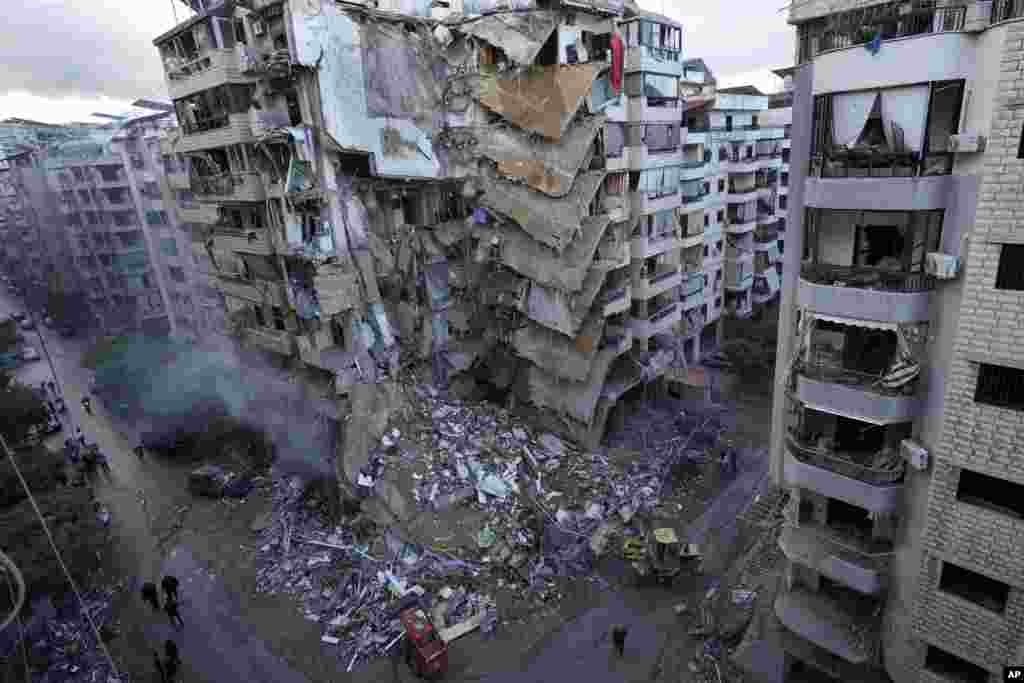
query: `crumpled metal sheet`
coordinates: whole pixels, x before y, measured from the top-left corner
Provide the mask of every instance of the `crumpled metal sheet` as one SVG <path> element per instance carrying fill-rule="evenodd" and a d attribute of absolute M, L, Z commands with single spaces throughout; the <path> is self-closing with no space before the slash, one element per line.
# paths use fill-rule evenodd
<path fill-rule="evenodd" d="M 473 36 L 501 49 L 514 62 L 521 65 L 532 65 L 538 53 L 557 27 L 558 19 L 556 13 L 549 11 L 532 11 L 525 13 L 504 13 L 485 16 L 478 19 L 465 22 L 458 27 L 463 33 Z"/>

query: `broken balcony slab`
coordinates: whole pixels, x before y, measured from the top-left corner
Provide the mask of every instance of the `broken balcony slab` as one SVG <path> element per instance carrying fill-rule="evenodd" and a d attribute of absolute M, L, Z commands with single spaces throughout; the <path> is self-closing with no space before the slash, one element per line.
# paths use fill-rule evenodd
<path fill-rule="evenodd" d="M 318 267 L 313 279 L 313 286 L 316 291 L 320 306 L 321 316 L 328 317 L 355 308 L 361 301 L 361 297 L 358 274 L 351 269 L 335 264 L 323 264 Z"/>
<path fill-rule="evenodd" d="M 531 320 L 568 337 L 575 337 L 583 323 L 605 281 L 607 269 L 595 267 L 590 269 L 579 292 L 571 294 L 535 283 L 531 285 L 525 313 Z"/>
<path fill-rule="evenodd" d="M 468 20 L 459 25 L 459 30 L 502 50 L 508 58 L 517 64 L 526 66 L 533 64 L 542 47 L 556 29 L 558 22 L 558 14 L 550 11 L 533 11 L 521 13 L 505 13 L 486 15 L 476 19 Z"/>
<path fill-rule="evenodd" d="M 578 175 L 570 191 L 564 198 L 552 198 L 538 193 L 525 186 L 498 178 L 482 177 L 485 194 L 480 200 L 483 206 L 514 221 L 535 240 L 559 252 L 563 251 L 573 240 L 580 228 L 580 223 L 587 215 L 589 207 L 605 177 L 605 171 L 591 171 Z"/>
<path fill-rule="evenodd" d="M 603 127 L 606 119 L 605 115 L 587 116 L 573 126 L 556 142 L 536 141 L 530 134 L 511 126 L 491 127 L 472 149 L 472 154 L 486 157 L 496 162 L 498 173 L 506 178 L 521 179 L 531 188 L 553 197 L 563 197 L 571 191 L 575 179 L 582 168 L 595 139 Z"/>
<path fill-rule="evenodd" d="M 582 382 L 575 382 L 556 377 L 546 369 L 530 364 L 521 375 L 520 380 L 516 387 L 518 396 L 523 399 L 537 406 L 560 412 L 582 423 L 591 424 L 609 370 L 616 357 L 616 352 L 610 348 L 599 351 L 592 364 L 587 379 Z"/>
<path fill-rule="evenodd" d="M 503 264 L 537 283 L 567 292 L 577 292 L 581 290 L 590 271 L 596 250 L 610 222 L 607 215 L 584 218 L 580 224 L 581 234 L 560 254 L 532 239 L 516 225 L 504 225 L 500 230 L 500 257 Z"/>
<path fill-rule="evenodd" d="M 531 68 L 526 74 L 519 76 L 509 76 L 484 74 L 481 78 L 478 94 L 479 101 L 484 106 L 520 128 L 536 133 L 550 140 L 559 140 L 590 92 L 598 75 L 609 66 L 606 62 L 571 65 L 555 65 Z"/>
<path fill-rule="evenodd" d="M 593 316 L 575 338 L 565 336 L 532 322 L 517 330 L 512 336 L 512 346 L 519 355 L 547 371 L 565 379 L 582 382 L 587 379 L 603 335 L 605 324 L 604 317 Z"/>

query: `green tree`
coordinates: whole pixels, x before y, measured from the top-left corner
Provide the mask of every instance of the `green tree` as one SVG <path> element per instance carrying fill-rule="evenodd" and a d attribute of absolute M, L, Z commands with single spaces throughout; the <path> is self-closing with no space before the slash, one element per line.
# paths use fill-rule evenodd
<path fill-rule="evenodd" d="M 13 445 L 22 441 L 27 435 L 30 427 L 45 422 L 47 415 L 45 403 L 33 390 L 15 381 L 9 372 L 0 372 L 0 432 L 9 445 Z"/>

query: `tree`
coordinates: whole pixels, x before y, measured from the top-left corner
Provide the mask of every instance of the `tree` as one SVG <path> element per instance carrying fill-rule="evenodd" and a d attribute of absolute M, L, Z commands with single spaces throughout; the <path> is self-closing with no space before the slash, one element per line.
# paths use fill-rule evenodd
<path fill-rule="evenodd" d="M 44 402 L 33 390 L 15 381 L 9 372 L 0 372 L 0 432 L 10 447 L 21 442 L 28 434 L 30 427 L 43 423 L 47 420 L 47 410 Z"/>

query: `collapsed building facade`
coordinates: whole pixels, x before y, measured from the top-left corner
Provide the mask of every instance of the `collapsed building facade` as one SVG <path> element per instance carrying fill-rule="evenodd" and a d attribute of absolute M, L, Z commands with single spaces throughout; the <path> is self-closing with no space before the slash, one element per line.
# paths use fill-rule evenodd
<path fill-rule="evenodd" d="M 533 416 L 553 430 L 588 444 L 600 439 L 612 408 L 629 391 L 686 364 L 683 341 L 704 328 L 685 317 L 679 175 L 685 138 L 678 88 L 681 60 L 681 28 L 666 19 L 614 4 L 523 5 L 513 12 L 476 4 L 444 9 L 423 4 L 389 8 L 321 1 L 194 2 L 198 15 L 156 39 L 181 128 L 164 142 L 165 159 L 180 169 L 174 189 L 188 200 L 179 210 L 192 227 L 194 251 L 224 296 L 229 325 L 247 342 L 320 376 L 341 408 L 355 385 L 389 381 L 408 360 L 430 361 L 436 384 L 460 383 Z"/>

